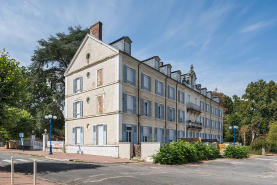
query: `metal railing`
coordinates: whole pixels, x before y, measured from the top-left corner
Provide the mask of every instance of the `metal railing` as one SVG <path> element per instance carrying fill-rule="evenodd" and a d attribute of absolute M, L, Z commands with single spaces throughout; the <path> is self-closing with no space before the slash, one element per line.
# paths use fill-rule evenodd
<path fill-rule="evenodd" d="M 187 128 L 190 129 L 190 128 L 195 129 L 200 129 L 201 131 L 202 127 L 202 123 L 198 122 L 192 122 L 191 120 L 187 120 Z"/>
<path fill-rule="evenodd" d="M 201 107 L 190 102 L 188 102 L 187 105 L 187 111 L 191 110 L 194 111 L 201 113 Z"/>

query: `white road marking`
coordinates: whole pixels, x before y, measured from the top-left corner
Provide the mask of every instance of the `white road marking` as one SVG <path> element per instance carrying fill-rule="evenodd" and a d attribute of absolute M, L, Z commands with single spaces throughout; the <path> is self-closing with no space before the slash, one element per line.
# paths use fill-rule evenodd
<path fill-rule="evenodd" d="M 8 163 L 11 163 L 11 160 L 1 160 Z M 15 161 L 14 160 L 14 162 L 15 162 Z"/>
<path fill-rule="evenodd" d="M 30 161 L 23 159 L 16 159 L 17 161 L 28 162 Z"/>

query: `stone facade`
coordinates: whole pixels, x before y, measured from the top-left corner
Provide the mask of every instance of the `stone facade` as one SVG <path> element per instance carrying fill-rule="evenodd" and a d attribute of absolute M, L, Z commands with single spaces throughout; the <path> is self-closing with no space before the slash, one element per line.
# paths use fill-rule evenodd
<path fill-rule="evenodd" d="M 98 39 L 102 33 L 99 33 L 102 29 L 102 23 L 96 23 L 101 29 L 97 29 L 96 33 L 92 31 L 84 39 L 65 73 L 65 83 L 66 87 L 65 94 L 66 145 L 72 153 L 77 146 L 85 146 L 86 152 L 93 151 L 94 145 L 98 148 L 92 153 L 97 155 L 97 151 L 100 151 L 99 147 L 103 146 L 105 149 L 98 155 L 102 155 L 107 148 L 107 146 L 118 146 L 120 142 L 131 142 L 135 144 L 142 142 L 153 140 L 168 143 L 179 138 L 194 137 L 217 139 L 222 143 L 223 125 L 222 113 L 223 108 L 219 103 L 218 98 L 211 97 L 206 88 L 201 88 L 202 84 L 196 84 L 196 75 L 192 65 L 190 71 L 186 74 L 181 74 L 181 71 L 171 72 L 171 65 L 160 62 L 160 58 L 156 56 L 144 61 L 140 61 L 131 56 L 131 41 L 128 37 L 124 37 L 110 44 L 103 43 L 102 38 Z M 118 42 L 123 47 L 116 47 Z M 92 149 L 86 149 L 91 145 Z M 113 150 L 113 157 L 116 150 Z"/>

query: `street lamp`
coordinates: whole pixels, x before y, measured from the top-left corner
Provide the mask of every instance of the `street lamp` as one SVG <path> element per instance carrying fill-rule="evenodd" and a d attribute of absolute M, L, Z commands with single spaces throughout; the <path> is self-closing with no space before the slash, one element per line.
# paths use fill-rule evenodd
<path fill-rule="evenodd" d="M 235 130 L 239 128 L 239 127 L 235 125 L 233 126 L 229 126 L 229 129 L 232 130 L 233 128 L 234 132 L 234 147 L 235 145 Z"/>
<path fill-rule="evenodd" d="M 48 115 L 46 115 L 45 118 L 46 119 L 50 120 L 50 147 L 49 154 L 52 154 L 52 150 L 51 139 L 51 119 L 55 119 L 53 120 L 57 119 L 57 116 L 53 116 L 50 114 Z"/>

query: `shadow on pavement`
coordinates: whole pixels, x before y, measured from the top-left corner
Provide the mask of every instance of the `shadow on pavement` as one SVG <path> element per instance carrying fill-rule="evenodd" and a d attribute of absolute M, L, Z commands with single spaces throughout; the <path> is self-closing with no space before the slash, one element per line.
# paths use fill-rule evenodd
<path fill-rule="evenodd" d="M 96 169 L 103 166 L 99 165 L 93 164 L 73 163 L 67 163 L 57 162 L 53 163 L 49 162 L 37 162 L 37 173 L 42 173 L 46 174 L 52 172 L 63 172 L 72 170 L 89 169 Z M 33 172 L 33 163 L 31 162 L 29 163 L 24 163 L 14 164 L 14 171 L 16 172 L 20 172 L 26 174 L 32 174 Z M 11 166 L 9 165 L 3 166 L 9 170 L 10 170 Z"/>

